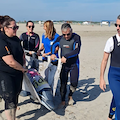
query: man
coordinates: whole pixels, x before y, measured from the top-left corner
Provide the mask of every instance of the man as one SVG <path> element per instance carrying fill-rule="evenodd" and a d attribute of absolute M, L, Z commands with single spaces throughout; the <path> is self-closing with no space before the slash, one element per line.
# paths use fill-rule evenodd
<path fill-rule="evenodd" d="M 55 53 L 55 49 L 58 45 L 61 51 L 61 57 L 62 67 L 60 75 L 61 86 L 60 87 L 61 98 L 62 102 L 61 101 L 61 106 L 65 106 L 66 102 L 65 104 L 65 97 L 67 90 L 68 73 L 70 72 L 70 90 L 68 98 L 69 100 L 68 104 L 73 104 L 74 102 L 72 98 L 72 96 L 75 91 L 77 87 L 79 75 L 79 58 L 78 53 L 79 55 L 81 45 L 81 41 L 80 36 L 74 33 L 72 33 L 72 29 L 70 25 L 71 24 L 65 23 L 61 26 L 62 35 L 58 37 L 56 41 L 54 43 L 51 48 L 51 54 L 52 52 L 51 58 L 53 61 L 56 57 Z"/>
<path fill-rule="evenodd" d="M 32 53 L 37 52 L 38 48 L 39 50 L 40 40 L 39 35 L 33 32 L 35 26 L 34 25 L 33 21 L 28 21 L 26 24 L 27 32 L 21 34 L 20 38 L 22 45 L 24 49 L 29 51 L 29 53 L 26 53 L 26 57 L 25 55 L 26 60 L 26 64 L 27 68 L 29 68 L 33 67 L 37 70 L 39 70 L 39 64 L 37 58 L 38 58 L 37 55 L 36 55 Z M 25 91 L 21 91 L 20 95 L 24 97 L 25 96 L 30 95 L 30 93 Z M 22 88 L 24 89 L 28 89 L 27 88 L 25 84 L 23 80 L 23 84 Z"/>
<path fill-rule="evenodd" d="M 104 78 L 104 74 L 108 60 L 110 54 L 111 55 L 110 66 L 108 75 L 108 79 L 111 91 L 112 91 L 114 97 L 113 98 L 114 100 L 111 101 L 114 101 L 115 100 L 116 109 L 117 120 L 120 120 L 120 93 L 119 95 L 120 87 L 120 14 L 117 18 L 115 25 L 115 26 L 117 30 L 117 34 L 114 36 L 108 39 L 105 46 L 103 58 L 101 65 L 100 76 L 100 87 L 104 92 L 106 88 L 106 84 Z M 112 120 L 112 118 L 108 118 L 108 120 Z M 110 114 L 109 117 L 111 116 Z"/>

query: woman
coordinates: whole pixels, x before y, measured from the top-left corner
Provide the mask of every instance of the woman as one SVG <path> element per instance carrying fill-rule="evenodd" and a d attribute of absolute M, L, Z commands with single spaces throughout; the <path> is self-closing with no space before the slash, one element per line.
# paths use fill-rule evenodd
<path fill-rule="evenodd" d="M 26 24 L 26 26 L 27 32 L 22 33 L 20 37 L 20 39 L 23 45 L 23 47 L 25 50 L 29 50 L 30 52 L 25 55 L 26 60 L 26 64 L 27 68 L 31 68 L 34 62 L 35 64 L 34 68 L 37 70 L 39 70 L 39 66 L 37 58 L 38 58 L 37 55 L 34 55 L 34 58 L 32 55 L 33 52 L 37 52 L 37 51 L 39 48 L 40 40 L 39 35 L 33 32 L 35 26 L 34 25 L 33 21 L 28 21 Z M 20 95 L 24 97 L 30 95 L 30 93 L 26 91 L 26 86 L 23 80 L 23 87 L 22 85 L 23 90 L 21 91 Z M 25 89 L 24 87 L 25 85 Z"/>
<path fill-rule="evenodd" d="M 27 32 L 21 34 L 20 39 L 22 41 L 23 47 L 25 50 L 29 50 L 30 51 L 29 54 L 26 54 L 26 58 L 28 61 L 27 65 L 29 69 L 29 64 L 31 68 L 31 66 L 33 61 L 34 60 L 35 62 L 36 67 L 37 71 L 39 66 L 37 59 L 36 61 L 34 59 L 32 58 L 32 54 L 33 52 L 37 52 L 37 51 L 39 48 L 40 40 L 39 35 L 33 32 L 35 26 L 34 25 L 33 21 L 28 21 L 26 24 Z M 37 58 L 37 56 L 34 57 Z M 31 60 L 28 60 L 29 59 Z"/>
<path fill-rule="evenodd" d="M 9 18 L 10 17 L 6 15 L 4 16 L 0 16 L 0 33 L 1 35 L 1 31 L 4 29 L 2 29 L 2 25 L 5 19 Z M 2 100 L 2 96 L 0 94 L 0 103 Z"/>
<path fill-rule="evenodd" d="M 5 102 L 5 114 L 7 118 L 7 120 L 15 120 L 17 104 L 18 104 L 18 96 L 21 90 L 22 86 L 23 73 L 28 71 L 27 70 L 23 68 L 23 64 L 25 63 L 24 54 L 19 38 L 16 36 L 16 32 L 19 27 L 16 24 L 15 20 L 12 18 L 7 18 L 3 23 L 3 30 L 1 34 L 0 35 L 0 67 L 1 65 L 0 70 L 0 93 Z"/>
<path fill-rule="evenodd" d="M 37 53 L 39 56 L 41 53 L 41 51 L 45 50 L 44 51 L 43 55 L 42 53 L 43 60 L 43 61 L 47 61 L 47 57 L 45 57 L 51 55 L 51 47 L 54 42 L 55 42 L 59 35 L 56 33 L 56 28 L 55 30 L 54 25 L 52 21 L 51 20 L 47 20 L 49 21 L 44 22 L 44 26 L 43 29 L 45 30 L 45 34 L 42 35 L 42 43 L 40 48 Z M 54 75 L 56 71 L 57 66 L 55 65 L 57 65 L 57 61 L 53 61 L 51 62 L 52 64 L 50 68 L 51 69 L 51 73 L 48 71 L 50 71 L 48 68 L 46 71 L 46 79 L 51 87 L 51 88 L 53 87 Z M 58 52 L 57 54 L 58 49 L 57 47 L 56 52 L 57 58 L 58 56 Z"/>

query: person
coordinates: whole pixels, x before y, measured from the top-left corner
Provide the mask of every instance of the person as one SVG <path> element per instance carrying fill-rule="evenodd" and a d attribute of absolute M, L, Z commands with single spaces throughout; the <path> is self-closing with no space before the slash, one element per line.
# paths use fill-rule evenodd
<path fill-rule="evenodd" d="M 54 42 L 55 42 L 59 35 L 56 33 L 56 28 L 55 30 L 54 25 L 52 21 L 50 20 L 48 20 L 44 22 L 44 26 L 43 29 L 45 30 L 45 34 L 42 35 L 42 43 L 40 48 L 37 53 L 39 55 L 42 53 L 40 52 L 44 50 L 44 53 L 42 54 L 43 58 L 42 57 L 43 61 L 47 61 L 47 57 L 45 57 L 51 55 L 51 47 Z M 57 67 L 57 61 L 51 61 L 50 65 L 51 63 L 50 67 L 47 67 L 49 68 L 45 70 L 45 78 L 47 82 L 48 80 L 48 83 L 53 90 L 54 77 Z M 58 57 L 57 48 L 56 51 L 55 55 Z"/>
<path fill-rule="evenodd" d="M 38 59 L 37 55 L 32 56 L 35 51 L 36 53 L 39 48 L 40 42 L 40 40 L 39 35 L 33 32 L 35 26 L 34 25 L 33 21 L 28 21 L 26 24 L 27 32 L 21 34 L 20 37 L 21 42 L 23 47 L 25 50 L 29 50 L 29 53 L 26 53 L 25 58 L 26 56 L 26 64 L 27 68 L 29 68 L 33 67 L 33 63 L 35 63 L 34 69 L 35 68 L 37 70 L 39 70 L 39 64 L 37 59 Z M 24 97 L 30 95 L 30 93 L 25 90 L 22 90 L 20 94 L 20 95 Z M 24 85 L 26 90 L 26 86 L 23 79 L 23 87 L 21 88 L 24 88 Z"/>
<path fill-rule="evenodd" d="M 32 55 L 35 51 L 36 53 L 39 48 L 40 42 L 40 40 L 39 35 L 33 32 L 35 26 L 33 22 L 34 21 L 28 21 L 26 24 L 27 32 L 23 33 L 20 35 L 20 39 L 22 43 L 23 47 L 25 50 L 29 50 L 29 53 L 26 54 L 26 58 L 29 62 L 28 64 L 26 60 L 26 63 L 28 68 L 30 68 L 32 66 L 33 62 L 33 60 L 35 60 L 33 57 L 32 59 Z M 36 60 L 35 63 L 37 71 L 39 66 L 38 64 L 38 61 Z M 35 58 L 38 58 L 36 54 Z M 28 60 L 30 57 L 30 61 Z"/>
<path fill-rule="evenodd" d="M 4 17 L 2 16 L 0 16 L 0 35 L 1 33 L 1 32 L 3 20 Z M 0 103 L 2 100 L 2 96 L 0 94 Z"/>
<path fill-rule="evenodd" d="M 5 19 L 9 18 L 9 16 L 7 15 L 3 16 L 0 16 L 0 35 L 2 30 L 3 32 L 2 25 Z M 0 103 L 2 100 L 2 96 L 0 94 Z"/>
<path fill-rule="evenodd" d="M 111 90 L 114 97 L 116 109 L 116 116 L 118 120 L 120 120 L 120 100 L 119 102 L 120 98 L 120 95 L 118 91 L 120 90 L 120 73 L 119 75 L 120 69 L 120 59 L 119 54 L 120 46 L 119 48 L 120 44 L 120 14 L 117 18 L 115 25 L 117 30 L 117 34 L 107 40 L 104 50 L 104 53 L 101 65 L 100 74 L 100 87 L 104 92 L 106 88 L 106 84 L 104 78 L 104 74 L 108 60 L 108 59 L 111 54 L 110 61 L 110 65 L 108 75 L 108 79 L 110 87 Z"/>
<path fill-rule="evenodd" d="M 67 90 L 68 73 L 70 72 L 70 90 L 68 98 L 69 98 L 68 104 L 71 105 L 74 103 L 72 96 L 75 91 L 77 87 L 79 75 L 79 55 L 78 57 L 80 50 L 81 44 L 81 40 L 80 36 L 75 33 L 72 32 L 72 29 L 70 24 L 68 23 L 63 23 L 61 27 L 62 35 L 58 37 L 56 41 L 54 43 L 51 48 L 52 56 L 51 54 L 51 58 L 53 61 L 56 57 L 57 56 L 53 53 L 55 53 L 55 49 L 58 45 L 61 50 L 61 54 L 60 58 L 61 56 L 62 67 L 60 75 L 60 82 L 61 84 L 60 89 L 61 99 L 62 101 L 59 107 L 60 107 L 60 108 L 65 106 L 66 105 L 65 98 L 65 97 Z"/>
<path fill-rule="evenodd" d="M 25 62 L 24 56 L 24 52 L 21 45 L 19 38 L 16 36 L 16 32 L 19 27 L 16 25 L 16 21 L 12 18 L 6 18 L 2 25 L 3 29 L 3 30 L 0 35 L 0 71 L 0 93 L 5 102 L 5 113 L 7 120 L 15 120 L 16 114 L 16 110 L 18 102 L 18 97 L 21 90 L 22 86 L 23 73 L 28 71 L 23 66 Z"/>

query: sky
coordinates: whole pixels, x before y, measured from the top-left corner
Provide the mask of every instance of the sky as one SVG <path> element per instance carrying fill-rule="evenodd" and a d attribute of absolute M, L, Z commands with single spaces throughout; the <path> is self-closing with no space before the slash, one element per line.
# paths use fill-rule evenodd
<path fill-rule="evenodd" d="M 0 15 L 8 15 L 12 17 L 17 21 L 26 21 L 31 20 L 35 21 L 44 20 L 66 20 L 85 21 L 96 21 L 107 20 L 111 20 L 115 21 L 117 17 L 120 13 L 120 0 L 0 0 Z"/>

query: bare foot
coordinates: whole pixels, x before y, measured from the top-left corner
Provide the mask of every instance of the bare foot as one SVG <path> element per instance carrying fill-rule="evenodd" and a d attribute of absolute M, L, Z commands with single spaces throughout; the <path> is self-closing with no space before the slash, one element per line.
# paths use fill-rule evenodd
<path fill-rule="evenodd" d="M 58 109 L 60 109 L 64 108 L 66 104 L 65 101 L 62 101 L 58 107 Z"/>
<path fill-rule="evenodd" d="M 17 110 L 20 110 L 20 107 L 17 106 Z"/>
<path fill-rule="evenodd" d="M 69 96 L 68 106 L 69 105 L 73 105 L 74 101 L 72 97 L 73 96 Z"/>

